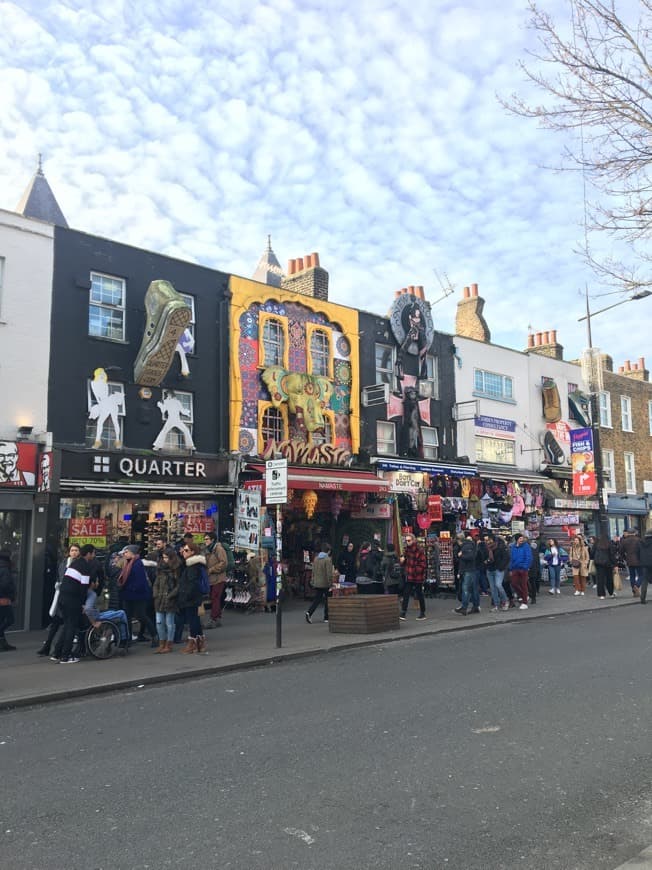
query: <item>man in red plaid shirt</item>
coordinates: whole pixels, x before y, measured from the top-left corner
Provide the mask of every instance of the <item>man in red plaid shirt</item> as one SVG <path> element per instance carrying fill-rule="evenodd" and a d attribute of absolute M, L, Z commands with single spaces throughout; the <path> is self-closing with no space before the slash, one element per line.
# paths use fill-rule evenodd
<path fill-rule="evenodd" d="M 420 613 L 417 617 L 418 621 L 426 618 L 425 609 L 425 601 L 423 589 L 426 576 L 426 557 L 424 549 L 420 547 L 413 534 L 408 534 L 405 539 L 406 543 L 405 552 L 401 559 L 405 572 L 406 581 L 401 608 L 400 619 L 405 621 L 410 595 L 412 595 L 418 600 L 420 607 Z"/>

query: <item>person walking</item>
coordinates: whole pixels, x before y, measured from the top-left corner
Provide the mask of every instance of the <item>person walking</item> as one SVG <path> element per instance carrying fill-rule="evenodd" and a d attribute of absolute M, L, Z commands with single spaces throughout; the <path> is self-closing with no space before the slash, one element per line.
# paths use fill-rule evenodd
<path fill-rule="evenodd" d="M 396 595 L 400 595 L 402 591 L 403 579 L 403 569 L 401 565 L 399 557 L 396 552 L 394 544 L 389 543 L 383 556 L 381 564 L 381 569 L 383 573 L 384 583 L 387 594 Z"/>
<path fill-rule="evenodd" d="M 620 554 L 628 570 L 630 583 L 633 597 L 637 597 L 640 592 L 641 579 L 640 575 L 641 557 L 640 551 L 641 545 L 641 538 L 636 530 L 628 530 L 623 535 L 620 541 Z"/>
<path fill-rule="evenodd" d="M 502 538 L 489 533 L 486 538 L 486 542 L 488 554 L 486 571 L 490 586 L 493 608 L 493 612 L 509 610 L 508 598 L 503 585 L 505 570 L 509 564 L 509 553 Z"/>
<path fill-rule="evenodd" d="M 152 648 L 158 646 L 158 642 L 155 625 L 150 616 L 149 609 L 152 599 L 152 588 L 144 565 L 140 556 L 140 548 L 136 545 L 129 545 L 120 552 L 124 562 L 118 581 L 121 592 L 121 597 L 128 619 L 130 631 L 134 620 L 139 622 L 138 642 L 146 642 L 144 631 L 148 631 Z"/>
<path fill-rule="evenodd" d="M 648 583 L 652 582 L 652 529 L 648 529 L 640 545 L 640 577 L 641 581 L 640 590 L 640 604 L 646 604 L 646 600 Z"/>
<path fill-rule="evenodd" d="M 536 604 L 536 602 L 540 587 L 541 575 L 541 567 L 538 543 L 536 540 L 530 540 L 529 545 L 532 551 L 532 559 L 528 573 L 528 587 L 530 604 Z"/>
<path fill-rule="evenodd" d="M 181 550 L 181 555 L 185 561 L 180 574 L 177 598 L 180 618 L 183 624 L 188 624 L 188 633 L 187 644 L 181 652 L 185 654 L 201 653 L 206 652 L 206 644 L 201 625 L 198 609 L 202 602 L 204 597 L 201 590 L 201 577 L 202 569 L 206 571 L 206 559 L 200 552 L 199 545 L 193 541 L 186 541 Z"/>
<path fill-rule="evenodd" d="M 416 620 L 422 620 L 426 619 L 424 588 L 427 567 L 425 551 L 418 543 L 414 535 L 410 533 L 405 538 L 406 545 L 402 563 L 405 574 L 405 586 L 401 606 L 400 619 L 405 620 L 411 594 L 419 601 L 420 612 Z"/>
<path fill-rule="evenodd" d="M 575 590 L 574 596 L 584 596 L 586 590 L 590 557 L 589 556 L 589 551 L 584 539 L 581 535 L 577 535 L 572 539 L 569 551 L 569 561 L 573 574 L 573 582 Z"/>
<path fill-rule="evenodd" d="M 324 542 L 319 549 L 313 561 L 312 572 L 312 585 L 315 592 L 315 596 L 309 608 L 305 613 L 306 622 L 312 624 L 312 617 L 319 604 L 323 602 L 324 608 L 324 622 L 328 622 L 328 594 L 332 586 L 334 573 L 334 568 L 331 557 L 331 547 L 328 542 Z"/>
<path fill-rule="evenodd" d="M 173 547 L 165 547 L 161 555 L 153 588 L 153 595 L 157 632 L 159 639 L 157 654 L 164 654 L 172 652 L 175 632 L 175 615 L 177 611 L 177 601 L 179 578 L 182 563 Z"/>
<path fill-rule="evenodd" d="M 222 604 L 222 599 L 226 584 L 227 555 L 215 532 L 209 532 L 204 536 L 205 546 L 205 555 L 210 587 L 211 610 L 210 619 L 206 624 L 206 629 L 221 628 Z"/>
<path fill-rule="evenodd" d="M 514 537 L 514 542 L 510 548 L 510 563 L 511 583 L 521 601 L 519 609 L 528 609 L 528 573 L 532 561 L 533 553 L 529 544 L 523 533 L 517 533 Z"/>
<path fill-rule="evenodd" d="M 557 540 L 550 538 L 547 543 L 547 548 L 544 553 L 544 557 L 549 569 L 550 585 L 549 594 L 561 594 L 560 589 L 561 568 L 565 557 L 567 557 L 565 550 L 559 546 Z"/>
<path fill-rule="evenodd" d="M 617 563 L 617 549 L 605 534 L 598 537 L 590 554 L 595 566 L 596 572 L 597 595 L 599 600 L 605 600 L 605 590 L 611 599 L 615 597 L 613 581 L 613 570 Z"/>
<path fill-rule="evenodd" d="M 6 638 L 5 632 L 14 622 L 14 606 L 16 594 L 16 586 L 11 573 L 11 553 L 7 550 L 0 550 L 0 652 L 7 651 L 15 651 L 16 647 L 9 643 Z"/>
<path fill-rule="evenodd" d="M 456 613 L 466 616 L 468 612 L 469 604 L 473 605 L 471 613 L 480 613 L 480 604 L 477 568 L 478 548 L 472 535 L 467 532 L 458 549 L 459 568 L 461 591 L 461 604 L 454 609 Z"/>
<path fill-rule="evenodd" d="M 55 588 L 53 597 L 49 611 L 50 621 L 46 638 L 42 645 L 36 653 L 40 656 L 49 656 L 56 636 L 63 624 L 63 619 L 60 612 L 59 603 L 61 584 L 65 573 L 71 562 L 80 557 L 80 547 L 76 544 L 72 544 L 69 548 L 67 557 L 62 560 L 59 571 L 59 575 L 55 583 Z"/>
<path fill-rule="evenodd" d="M 79 557 L 73 560 L 68 567 L 61 582 L 59 601 L 63 623 L 60 655 L 58 661 L 64 664 L 80 662 L 78 657 L 72 655 L 75 633 L 79 630 L 83 607 L 85 602 L 93 568 L 91 564 L 95 558 L 95 549 L 92 545 L 88 544 L 81 547 Z"/>

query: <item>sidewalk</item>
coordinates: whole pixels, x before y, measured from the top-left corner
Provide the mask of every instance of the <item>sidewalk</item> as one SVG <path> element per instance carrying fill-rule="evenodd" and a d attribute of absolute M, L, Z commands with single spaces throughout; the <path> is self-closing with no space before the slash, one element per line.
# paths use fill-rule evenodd
<path fill-rule="evenodd" d="M 537 603 L 525 611 L 515 609 L 499 614 L 490 612 L 490 599 L 482 597 L 480 613 L 464 617 L 452 612 L 457 602 L 451 594 L 426 600 L 428 620 L 415 622 L 416 610 L 410 609 L 407 621 L 401 622 L 398 630 L 370 635 L 332 634 L 321 620 L 321 608 L 315 615 L 313 625 L 307 624 L 304 617 L 306 602 L 295 601 L 286 606 L 283 612 L 282 649 L 276 649 L 275 614 L 247 613 L 226 609 L 223 618 L 223 627 L 206 632 L 208 650 L 205 655 L 181 655 L 179 645 L 171 655 L 155 655 L 148 644 L 133 644 L 127 657 L 116 657 L 107 661 L 86 659 L 75 665 L 63 666 L 37 656 L 36 652 L 45 637 L 45 631 L 8 633 L 8 639 L 19 649 L 0 654 L 0 710 L 128 688 L 141 688 L 158 683 L 209 675 L 339 650 L 525 620 L 558 617 L 568 614 L 587 613 L 639 603 L 626 588 L 616 598 L 599 601 L 592 589 L 583 597 L 573 595 L 572 587 L 564 587 L 560 596 L 551 596 L 543 588 Z"/>

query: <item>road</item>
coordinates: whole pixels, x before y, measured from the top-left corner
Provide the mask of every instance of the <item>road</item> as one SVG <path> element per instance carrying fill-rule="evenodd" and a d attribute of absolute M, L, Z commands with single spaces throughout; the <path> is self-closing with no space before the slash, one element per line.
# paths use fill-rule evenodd
<path fill-rule="evenodd" d="M 391 643 L 216 677 L 0 714 L 0 769 L 2 773 L 2 865 L 17 870 L 110 870 L 178 867 L 229 870 L 397 870 L 402 868 L 465 870 L 553 870 L 611 870 L 652 844 L 651 768 L 648 735 L 652 714 L 649 672 L 652 667 L 652 608 L 632 607 Z"/>

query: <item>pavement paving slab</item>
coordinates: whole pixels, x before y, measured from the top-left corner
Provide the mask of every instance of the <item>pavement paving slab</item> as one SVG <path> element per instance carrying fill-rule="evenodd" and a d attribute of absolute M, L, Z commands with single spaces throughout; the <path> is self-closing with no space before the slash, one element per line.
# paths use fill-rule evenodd
<path fill-rule="evenodd" d="M 78 664 L 63 666 L 35 654 L 43 641 L 45 632 L 14 632 L 7 635 L 17 651 L 0 653 L 0 710 L 33 705 L 177 680 L 185 680 L 241 669 L 263 666 L 300 657 L 320 655 L 333 650 L 351 649 L 381 643 L 404 641 L 435 634 L 491 627 L 537 619 L 560 618 L 568 614 L 584 613 L 588 616 L 597 611 L 641 604 L 624 590 L 614 599 L 598 600 L 594 590 L 588 590 L 586 596 L 574 596 L 572 587 L 563 587 L 561 596 L 551 596 L 543 589 L 535 605 L 526 610 L 513 609 L 499 613 L 491 612 L 490 598 L 482 597 L 480 613 L 463 616 L 453 613 L 457 602 L 451 594 L 427 599 L 427 620 L 416 622 L 417 609 L 410 609 L 407 620 L 396 630 L 371 634 L 333 634 L 322 620 L 320 608 L 309 625 L 304 618 L 306 602 L 295 600 L 283 607 L 282 648 L 276 647 L 276 618 L 274 614 L 244 612 L 234 609 L 225 609 L 221 628 L 206 631 L 208 651 L 202 655 L 182 655 L 180 645 L 168 656 L 155 655 L 149 644 L 133 644 L 128 654 L 103 661 L 87 658 Z"/>

